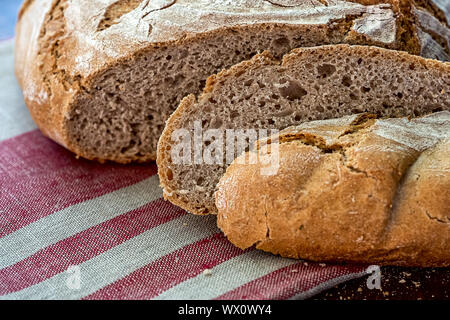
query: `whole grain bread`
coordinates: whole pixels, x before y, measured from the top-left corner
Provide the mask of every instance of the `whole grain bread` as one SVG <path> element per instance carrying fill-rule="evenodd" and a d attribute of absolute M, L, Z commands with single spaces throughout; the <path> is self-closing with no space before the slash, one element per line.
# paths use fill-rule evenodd
<path fill-rule="evenodd" d="M 231 66 L 267 49 L 279 58 L 293 48 L 335 43 L 370 44 L 444 60 L 449 59 L 448 5 L 441 1 L 376 0 L 122 0 L 26 0 L 19 14 L 16 36 L 16 73 L 32 116 L 44 134 L 81 156 L 90 159 L 124 162 L 155 160 L 157 141 L 167 119 L 183 97 L 190 93 L 199 93 L 209 75 Z"/>
<path fill-rule="evenodd" d="M 282 131 L 278 138 L 279 169 L 274 175 L 261 175 L 261 168 L 267 164 L 260 161 L 245 164 L 242 158 L 250 156 L 245 154 L 235 160 L 220 181 L 216 197 L 218 212 L 218 224 L 232 243 L 243 249 L 253 246 L 284 257 L 297 258 L 319 261 L 367 263 L 371 264 L 434 267 L 450 266 L 450 112 L 441 112 L 420 118 L 374 119 L 366 114 L 350 116 L 339 119 L 312 122 Z M 249 152 L 258 153 L 261 158 L 267 152 L 267 139 L 259 144 L 259 150 Z M 273 144 L 274 137 L 268 140 Z"/>
<path fill-rule="evenodd" d="M 296 49 L 279 61 L 266 52 L 209 78 L 203 94 L 196 98 L 193 94 L 184 99 L 169 120 L 158 145 L 158 162 L 159 174 L 165 197 L 175 204 L 195 214 L 217 213 L 214 200 L 216 185 L 230 163 L 243 151 L 225 152 L 225 147 L 217 152 L 215 162 L 199 161 L 206 153 L 195 154 L 194 150 L 207 151 L 214 143 L 213 139 L 205 135 L 198 140 L 192 139 L 197 148 L 191 148 L 191 155 L 181 154 L 190 152 L 180 147 L 179 133 L 195 136 L 196 126 L 205 131 L 209 129 L 219 130 L 220 140 L 227 141 L 231 129 L 281 129 L 308 121 L 335 118 L 362 112 L 369 112 L 388 117 L 417 116 L 437 111 L 450 110 L 450 64 L 425 59 L 402 52 L 366 46 L 333 45 L 310 48 Z"/>

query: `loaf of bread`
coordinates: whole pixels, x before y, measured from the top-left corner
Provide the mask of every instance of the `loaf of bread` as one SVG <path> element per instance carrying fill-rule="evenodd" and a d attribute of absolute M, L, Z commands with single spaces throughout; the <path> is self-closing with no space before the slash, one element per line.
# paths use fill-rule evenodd
<path fill-rule="evenodd" d="M 439 112 L 422 118 L 410 119 L 404 118 L 377 120 L 365 114 L 346 117 L 335 120 L 316 121 L 281 131 L 278 138 L 279 169 L 274 175 L 261 175 L 261 169 L 268 164 L 261 161 L 246 164 L 241 158 L 250 156 L 245 154 L 235 160 L 220 181 L 216 197 L 218 212 L 218 224 L 232 243 L 243 249 L 251 246 L 286 257 L 321 261 L 431 267 L 450 266 L 450 112 Z M 263 159 L 267 149 L 267 140 L 259 144 L 259 149 L 250 153 L 256 153 Z"/>
<path fill-rule="evenodd" d="M 209 75 L 249 58 L 266 49 L 279 57 L 293 48 L 336 43 L 370 44 L 442 60 L 449 59 L 449 47 L 448 8 L 439 0 L 385 0 L 177 0 L 26 0 L 19 14 L 16 42 L 16 73 L 24 93 L 25 100 L 35 121 L 45 134 L 83 158 L 126 162 L 155 160 L 157 142 L 167 119 L 183 97 L 190 93 L 198 93 Z"/>
<path fill-rule="evenodd" d="M 295 49 L 280 61 L 265 53 L 255 56 L 252 60 L 244 62 L 209 78 L 204 93 L 197 98 L 193 95 L 187 96 L 170 118 L 159 142 L 158 159 L 159 174 L 165 197 L 175 204 L 195 214 L 217 213 L 214 196 L 217 184 L 228 166 L 239 154 L 222 150 L 217 162 L 211 163 L 202 160 L 202 153 L 194 154 L 195 150 L 206 151 L 213 141 L 206 136 L 200 137 L 190 155 L 179 157 L 178 134 L 185 131 L 194 138 L 196 122 L 203 130 L 216 129 L 220 131 L 221 140 L 226 141 L 229 133 L 225 130 L 261 129 L 281 129 L 308 121 L 335 118 L 362 112 L 369 112 L 388 117 L 422 115 L 435 111 L 450 110 L 450 64 L 425 59 L 402 52 L 366 46 L 333 45 L 311 48 Z"/>

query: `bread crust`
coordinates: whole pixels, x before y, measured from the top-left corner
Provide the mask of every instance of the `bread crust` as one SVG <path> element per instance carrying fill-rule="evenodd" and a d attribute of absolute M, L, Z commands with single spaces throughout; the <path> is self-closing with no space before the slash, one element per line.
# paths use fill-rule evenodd
<path fill-rule="evenodd" d="M 308 27 L 305 18 L 297 18 L 290 8 L 271 4 L 264 0 L 241 0 L 230 13 L 220 1 L 213 2 L 213 8 L 200 1 L 196 2 L 179 0 L 173 1 L 142 2 L 135 8 L 125 13 L 104 30 L 100 29 L 100 22 L 113 5 L 124 0 L 79 0 L 69 2 L 65 0 L 45 0 L 39 1 L 27 0 L 20 11 L 16 34 L 16 74 L 24 93 L 25 101 L 34 119 L 44 134 L 82 157 L 102 161 L 111 160 L 122 163 L 134 161 L 144 162 L 155 159 L 156 153 L 141 155 L 130 158 L 118 156 L 110 158 L 104 158 L 88 153 L 73 140 L 68 131 L 69 116 L 79 95 L 90 90 L 97 77 L 116 65 L 132 62 L 137 55 L 166 46 L 182 47 L 188 43 L 202 41 L 208 38 L 238 30 L 263 30 L 267 27 L 285 29 L 297 29 L 303 34 Z M 394 49 L 407 50 L 414 54 L 420 54 L 420 44 L 413 26 L 415 18 L 412 12 L 398 11 L 395 23 L 378 28 L 385 31 L 381 34 L 364 27 L 349 29 L 347 43 L 368 43 Z M 403 1 L 370 1 L 360 0 L 347 5 L 349 12 L 354 12 L 353 19 L 364 26 L 371 26 L 369 22 L 363 20 L 367 17 L 366 11 L 382 15 L 389 10 L 389 4 L 396 10 L 404 10 Z M 339 11 L 322 16 L 325 29 L 335 22 L 345 22 L 347 15 L 339 16 Z M 252 6 L 259 6 L 250 22 L 242 12 Z M 408 40 L 400 39 L 402 30 L 406 28 L 403 24 L 410 26 Z M 189 8 L 200 14 L 194 20 L 192 15 L 188 20 L 184 13 Z M 313 9 L 324 10 L 323 3 L 313 0 Z M 358 3 L 375 6 L 367 10 Z M 306 4 L 299 0 L 300 9 Z M 443 25 L 442 17 L 437 17 Z M 388 35 L 390 31 L 394 38 Z"/>
<path fill-rule="evenodd" d="M 450 214 L 450 112 L 441 112 L 421 118 L 381 119 L 375 120 L 363 114 L 330 121 L 316 121 L 281 131 L 279 138 L 280 169 L 273 177 L 260 175 L 261 164 L 239 164 L 239 158 L 230 166 L 219 184 L 216 199 L 218 210 L 218 224 L 232 243 L 243 249 L 256 245 L 256 248 L 286 257 L 322 261 L 429 267 L 450 267 Z M 263 140 L 259 146 L 267 144 Z"/>

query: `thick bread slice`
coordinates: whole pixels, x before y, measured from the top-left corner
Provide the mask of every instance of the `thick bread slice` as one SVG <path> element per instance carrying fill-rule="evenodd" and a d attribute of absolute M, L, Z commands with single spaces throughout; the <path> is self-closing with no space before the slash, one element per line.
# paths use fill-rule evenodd
<path fill-rule="evenodd" d="M 186 130 L 193 137 L 196 122 L 203 125 L 203 129 L 219 129 L 222 137 L 226 141 L 225 129 L 283 129 L 289 126 L 313 120 L 335 118 L 356 113 L 370 112 L 385 116 L 417 116 L 440 110 L 450 110 L 450 64 L 426 59 L 400 52 L 373 47 L 337 45 L 293 50 L 281 62 L 264 53 L 209 78 L 204 93 L 197 98 L 191 95 L 184 99 L 179 107 L 169 120 L 159 143 L 158 158 L 159 173 L 165 197 L 175 204 L 195 214 L 216 213 L 214 194 L 217 183 L 235 156 L 226 153 L 226 158 L 213 164 L 200 163 L 190 154 L 191 162 L 176 162 L 179 129 Z M 197 149 L 207 150 L 212 141 L 205 136 Z"/>
<path fill-rule="evenodd" d="M 410 120 L 406 118 L 379 120 L 372 119 L 364 115 L 346 117 L 338 120 L 313 122 L 281 132 L 279 138 L 279 171 L 272 176 L 260 175 L 262 163 L 238 164 L 239 158 L 229 168 L 219 184 L 216 199 L 218 210 L 218 224 L 232 243 L 243 249 L 255 245 L 260 249 L 287 257 L 320 261 L 347 262 L 428 267 L 450 266 L 450 112 L 440 112 L 424 117 Z"/>
<path fill-rule="evenodd" d="M 447 9 L 430 1 L 384 0 L 161 0 L 27 0 L 20 11 L 16 35 L 16 73 L 24 93 L 25 100 L 34 119 L 45 134 L 79 155 L 89 159 L 125 162 L 155 160 L 157 142 L 167 119 L 183 97 L 190 93 L 198 94 L 207 77 L 267 49 L 279 58 L 293 48 L 336 43 L 369 44 L 445 60 L 449 58 Z"/>

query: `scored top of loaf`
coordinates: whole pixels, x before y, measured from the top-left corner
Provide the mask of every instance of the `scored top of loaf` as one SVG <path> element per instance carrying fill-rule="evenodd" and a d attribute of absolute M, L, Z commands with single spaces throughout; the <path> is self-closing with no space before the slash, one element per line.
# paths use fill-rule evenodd
<path fill-rule="evenodd" d="M 101 70 L 104 66 L 149 45 L 149 43 L 158 43 L 177 40 L 187 35 L 197 34 L 232 26 L 249 25 L 268 23 L 325 25 L 348 18 L 354 22 L 349 33 L 364 35 L 376 42 L 393 45 L 397 38 L 397 15 L 389 1 L 369 0 L 348 1 L 338 0 L 159 0 L 85 0 L 63 1 L 43 0 L 39 2 L 39 10 L 34 8 L 32 42 L 37 42 L 49 32 L 58 33 L 45 25 L 52 22 L 48 15 L 55 19 L 58 15 L 54 14 L 61 6 L 65 6 L 63 14 L 64 25 L 59 27 L 64 29 L 58 45 L 74 54 L 68 54 L 58 60 L 58 65 L 72 76 L 80 75 L 84 77 Z M 422 14 L 428 25 L 441 23 L 430 14 Z M 31 6 L 35 5 L 31 0 L 22 8 L 21 15 Z M 435 40 L 430 36 L 426 40 L 430 42 Z M 364 5 L 360 3 L 368 3 L 372 5 Z"/>
<path fill-rule="evenodd" d="M 443 139 L 450 138 L 450 112 L 446 111 L 442 111 L 420 117 L 411 119 L 407 118 L 397 118 L 379 119 L 375 121 L 371 128 L 372 133 L 376 135 L 398 143 L 401 146 L 406 146 L 417 151 L 421 152 L 433 146 Z M 350 126 L 354 126 L 360 122 L 364 122 L 368 118 L 372 118 L 370 114 L 353 114 L 355 115 L 345 116 L 341 118 L 306 122 L 300 125 L 290 127 L 281 131 L 279 135 L 280 142 L 287 139 L 289 141 L 289 137 L 294 137 L 305 132 L 313 135 L 318 134 L 324 139 L 324 143 L 328 146 L 338 143 L 339 138 L 345 135 Z M 268 141 L 261 141 L 259 146 L 264 144 Z"/>

